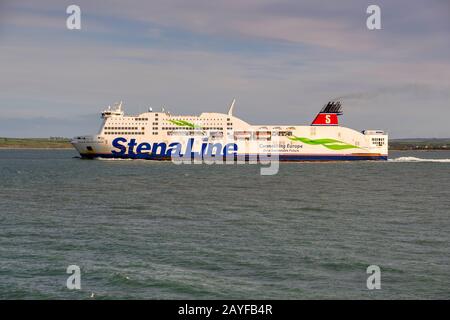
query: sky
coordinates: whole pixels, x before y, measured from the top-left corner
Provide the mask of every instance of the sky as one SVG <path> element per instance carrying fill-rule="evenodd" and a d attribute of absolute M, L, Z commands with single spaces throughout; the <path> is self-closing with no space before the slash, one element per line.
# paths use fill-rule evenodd
<path fill-rule="evenodd" d="M 341 99 L 344 109 L 341 124 L 354 129 L 384 129 L 394 138 L 432 137 L 450 138 L 450 1 L 446 0 L 350 0 L 346 1 L 292 0 L 166 0 L 162 1 L 76 0 L 0 0 L 0 137 L 42 137 L 57 136 L 70 137 L 97 132 L 101 123 L 100 112 L 107 106 L 123 99 L 126 114 L 135 114 L 146 111 L 150 107 L 157 111 L 163 106 L 173 114 L 199 114 L 203 112 L 226 112 L 232 99 L 236 98 L 235 115 L 252 124 L 285 125 L 308 125 L 322 106 L 331 99 Z M 69 30 L 66 26 L 66 7 L 76 3 L 81 9 L 81 30 Z M 376 3 L 381 9 L 381 30 L 368 30 L 366 7 Z"/>

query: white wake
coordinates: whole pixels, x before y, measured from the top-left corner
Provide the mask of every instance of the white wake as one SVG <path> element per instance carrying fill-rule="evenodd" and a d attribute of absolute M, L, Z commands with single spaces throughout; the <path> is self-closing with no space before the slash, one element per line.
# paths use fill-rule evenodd
<path fill-rule="evenodd" d="M 398 158 L 388 159 L 388 161 L 395 162 L 435 162 L 446 163 L 450 163 L 450 159 L 438 159 L 426 158 L 408 157 L 400 157 Z"/>

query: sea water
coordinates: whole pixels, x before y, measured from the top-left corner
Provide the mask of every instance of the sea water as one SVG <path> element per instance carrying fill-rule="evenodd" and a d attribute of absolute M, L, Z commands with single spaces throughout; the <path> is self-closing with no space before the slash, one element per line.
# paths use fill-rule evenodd
<path fill-rule="evenodd" d="M 110 299 L 114 298 L 135 299 L 315 299 L 319 298 L 406 299 L 450 299 L 450 152 L 391 152 L 389 162 L 282 163 L 276 176 L 261 176 L 259 165 L 176 165 L 172 163 L 140 160 L 120 161 L 81 160 L 73 150 L 0 150 L 0 299 Z M 68 265 L 80 266 L 81 290 L 69 290 L 66 285 Z M 369 290 L 367 286 L 367 266 L 379 265 L 381 289 Z"/>

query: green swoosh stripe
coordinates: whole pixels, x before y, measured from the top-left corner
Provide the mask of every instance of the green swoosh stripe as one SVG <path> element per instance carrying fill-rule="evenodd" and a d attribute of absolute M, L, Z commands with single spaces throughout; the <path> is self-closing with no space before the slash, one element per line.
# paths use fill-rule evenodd
<path fill-rule="evenodd" d="M 302 137 L 298 137 L 294 136 L 295 137 L 289 137 L 290 140 L 303 142 L 303 143 L 311 145 L 321 145 L 331 150 L 343 150 L 347 149 L 358 148 L 359 150 L 359 147 L 349 144 L 346 143 L 338 140 L 325 138 L 326 139 L 311 139 Z"/>
<path fill-rule="evenodd" d="M 198 126 L 192 123 L 182 120 L 168 120 L 171 122 L 179 126 L 181 126 L 193 128 L 201 128 L 201 126 Z"/>

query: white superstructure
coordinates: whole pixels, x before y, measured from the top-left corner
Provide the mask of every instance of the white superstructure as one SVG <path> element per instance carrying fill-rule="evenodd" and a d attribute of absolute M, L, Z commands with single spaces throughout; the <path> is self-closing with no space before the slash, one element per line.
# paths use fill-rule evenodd
<path fill-rule="evenodd" d="M 134 116 L 124 115 L 121 102 L 102 111 L 103 122 L 97 135 L 80 136 L 73 139 L 72 143 L 83 158 L 92 158 L 96 157 L 169 160 L 175 156 L 194 157 L 256 157 L 261 154 L 275 155 L 282 161 L 386 160 L 388 155 L 388 137 L 382 130 L 366 130 L 359 132 L 339 125 L 338 118 L 342 113 L 340 102 L 330 102 L 323 107 L 311 125 L 302 126 L 270 125 L 251 125 L 233 115 L 234 100 L 227 113 L 203 113 L 198 116 L 188 115 L 172 115 L 166 111 L 150 111 Z"/>

